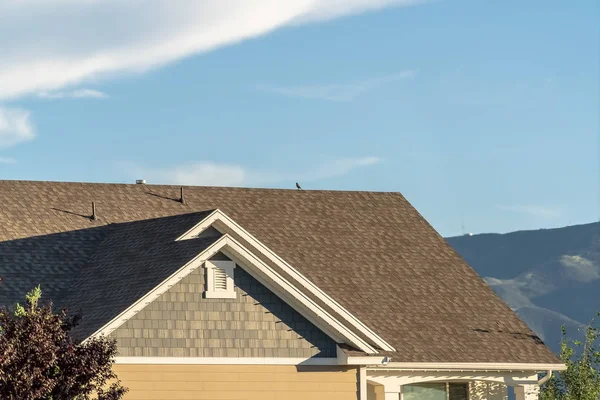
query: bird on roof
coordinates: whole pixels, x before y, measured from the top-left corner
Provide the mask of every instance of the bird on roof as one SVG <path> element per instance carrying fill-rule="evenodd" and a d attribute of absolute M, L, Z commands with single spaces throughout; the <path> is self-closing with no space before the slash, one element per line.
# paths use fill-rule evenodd
<path fill-rule="evenodd" d="M 302 190 L 302 189 L 298 182 L 296 182 L 296 187 L 298 190 Z"/>

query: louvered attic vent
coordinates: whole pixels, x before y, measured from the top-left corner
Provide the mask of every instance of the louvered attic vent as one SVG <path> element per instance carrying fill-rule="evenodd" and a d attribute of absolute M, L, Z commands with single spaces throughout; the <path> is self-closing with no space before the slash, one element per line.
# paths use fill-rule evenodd
<path fill-rule="evenodd" d="M 208 261 L 205 263 L 206 269 L 206 285 L 205 298 L 235 298 L 236 294 L 234 288 L 234 277 L 235 263 L 231 261 Z"/>
<path fill-rule="evenodd" d="M 224 269 L 223 268 L 216 267 L 214 270 L 213 276 L 214 280 L 214 290 L 217 291 L 223 291 L 227 290 L 227 275 Z"/>

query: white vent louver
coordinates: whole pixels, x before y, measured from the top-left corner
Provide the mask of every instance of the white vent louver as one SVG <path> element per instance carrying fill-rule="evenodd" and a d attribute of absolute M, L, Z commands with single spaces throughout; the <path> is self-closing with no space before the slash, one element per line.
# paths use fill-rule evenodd
<path fill-rule="evenodd" d="M 213 272 L 214 282 L 214 290 L 217 291 L 226 291 L 227 289 L 227 276 L 226 272 L 223 268 L 215 267 Z"/>
<path fill-rule="evenodd" d="M 234 277 L 235 263 L 232 261 L 211 261 L 205 261 L 206 273 L 206 285 L 205 298 L 236 298 L 236 293 L 234 287 Z"/>

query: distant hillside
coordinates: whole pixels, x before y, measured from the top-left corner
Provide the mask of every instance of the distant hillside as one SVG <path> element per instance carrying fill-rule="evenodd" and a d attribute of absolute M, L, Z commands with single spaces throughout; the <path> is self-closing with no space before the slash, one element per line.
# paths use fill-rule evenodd
<path fill-rule="evenodd" d="M 505 234 L 487 234 L 453 237 L 446 239 L 457 251 L 486 281 L 554 351 L 559 351 L 560 327 L 564 324 L 575 337 L 577 328 L 587 323 L 600 308 L 600 223 L 587 224 L 554 229 L 544 229 L 532 231 L 522 231 Z"/>

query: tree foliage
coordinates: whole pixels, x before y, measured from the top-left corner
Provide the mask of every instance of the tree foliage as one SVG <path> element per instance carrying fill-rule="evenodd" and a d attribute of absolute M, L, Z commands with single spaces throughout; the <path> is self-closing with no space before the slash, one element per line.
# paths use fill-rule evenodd
<path fill-rule="evenodd" d="M 0 398 L 9 400 L 119 400 L 128 389 L 122 387 L 112 369 L 113 360 L 117 352 L 116 343 L 106 338 L 91 339 L 81 344 L 71 338 L 71 331 L 79 322 L 79 317 L 69 317 L 65 310 L 55 314 L 50 303 L 42 307 L 38 304 L 41 294 L 39 286 L 26 295 L 26 306 L 17 304 L 14 313 L 5 308 L 0 311 Z"/>
<path fill-rule="evenodd" d="M 541 389 L 540 400 L 600 400 L 600 349 L 596 340 L 600 337 L 600 332 L 595 317 L 583 331 L 585 337 L 583 341 L 573 340 L 567 337 L 566 328 L 562 328 L 561 350 L 560 357 L 562 362 L 567 366 L 566 370 L 554 375 Z M 599 312 L 596 317 L 600 316 Z"/>

